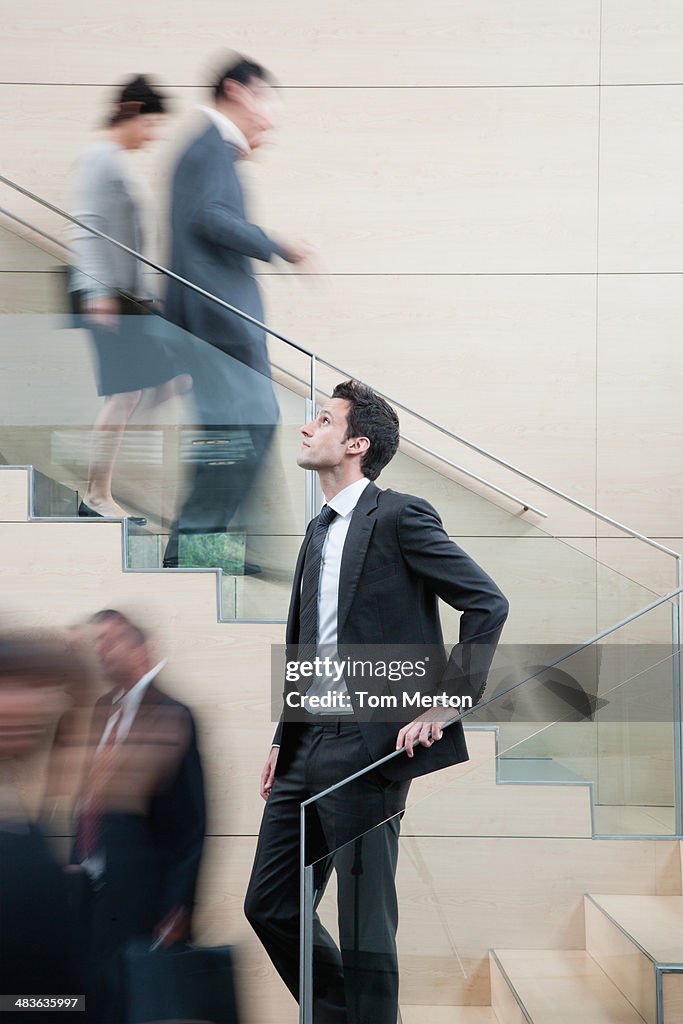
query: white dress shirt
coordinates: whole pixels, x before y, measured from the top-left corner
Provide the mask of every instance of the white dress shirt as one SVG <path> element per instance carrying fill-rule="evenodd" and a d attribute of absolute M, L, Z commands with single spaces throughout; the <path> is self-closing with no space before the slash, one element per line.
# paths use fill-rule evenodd
<path fill-rule="evenodd" d="M 112 699 L 112 711 L 108 719 L 98 745 L 96 753 L 104 747 L 112 731 L 118 723 L 118 731 L 114 742 L 117 746 L 127 738 L 148 686 L 166 664 L 166 659 L 163 659 L 137 681 L 129 691 L 120 690 Z"/>
<path fill-rule="evenodd" d="M 148 686 L 166 664 L 166 659 L 163 659 L 137 681 L 129 691 L 121 690 L 112 698 L 112 709 L 97 747 L 91 768 L 91 772 L 95 773 L 97 760 L 114 728 L 118 725 L 118 730 L 114 740 L 114 746 L 117 746 L 127 738 Z M 100 849 L 81 861 L 81 866 L 95 882 L 102 877 L 106 869 L 106 856 L 104 850 Z M 82 800 L 79 804 L 79 814 L 85 808 Z"/>
<path fill-rule="evenodd" d="M 229 118 L 214 107 L 200 105 L 198 109 L 207 116 L 214 124 L 225 141 L 237 148 L 240 152 L 242 156 L 247 156 L 251 153 L 251 148 L 247 139 L 239 127 Z"/>
<path fill-rule="evenodd" d="M 318 656 L 337 659 L 339 583 L 343 551 L 352 516 L 361 495 L 370 480 L 362 478 L 342 490 L 327 503 L 337 514 L 328 528 L 322 551 L 318 598 Z M 348 693 L 344 679 L 336 680 L 317 675 L 307 694 L 320 696 L 324 693 L 334 691 L 341 703 Z M 335 716 L 354 713 L 347 700 L 349 707 L 345 709 L 338 704 L 328 711 L 320 710 L 320 715 L 331 714 Z"/>
<path fill-rule="evenodd" d="M 328 529 L 322 552 L 322 557 L 318 601 L 318 645 L 332 648 L 336 651 L 338 626 L 337 619 L 339 582 L 342 556 L 345 542 L 353 513 L 362 493 L 370 481 L 366 478 L 362 478 L 341 491 L 327 503 L 337 514 Z"/>

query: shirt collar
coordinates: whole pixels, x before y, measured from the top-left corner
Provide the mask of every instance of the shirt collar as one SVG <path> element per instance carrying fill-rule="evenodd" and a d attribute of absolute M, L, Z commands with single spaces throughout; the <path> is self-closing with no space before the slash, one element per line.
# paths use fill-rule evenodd
<path fill-rule="evenodd" d="M 327 503 L 340 517 L 344 518 L 350 515 L 355 508 L 366 486 L 370 483 L 369 479 L 364 477 L 345 488 L 337 494 Z"/>
<path fill-rule="evenodd" d="M 142 700 L 147 688 L 153 679 L 156 677 L 166 664 L 167 659 L 163 659 L 138 680 L 130 690 L 126 691 L 120 691 L 113 697 L 112 702 L 113 707 L 121 706 L 121 707 L 138 705 Z"/>
<path fill-rule="evenodd" d="M 233 121 L 224 114 L 213 107 L 200 105 L 198 109 L 204 113 L 212 122 L 216 127 L 224 140 L 239 150 L 241 155 L 245 157 L 250 154 L 251 148 L 244 134 Z"/>

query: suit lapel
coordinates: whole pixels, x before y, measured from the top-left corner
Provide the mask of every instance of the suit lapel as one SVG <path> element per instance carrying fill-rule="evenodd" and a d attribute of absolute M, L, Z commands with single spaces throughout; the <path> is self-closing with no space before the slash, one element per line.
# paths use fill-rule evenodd
<path fill-rule="evenodd" d="M 369 543 L 376 521 L 375 515 L 380 489 L 371 481 L 364 490 L 353 512 L 344 545 L 341 563 L 338 600 L 337 635 L 339 639 L 351 608 L 361 575 Z"/>

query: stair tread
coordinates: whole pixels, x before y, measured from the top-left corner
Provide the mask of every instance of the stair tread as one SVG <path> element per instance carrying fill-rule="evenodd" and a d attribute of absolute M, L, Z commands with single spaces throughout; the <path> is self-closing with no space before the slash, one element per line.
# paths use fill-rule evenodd
<path fill-rule="evenodd" d="M 487 1006 L 401 1005 L 401 1012 L 402 1024 L 499 1024 L 498 1018 L 492 1008 Z"/>
<path fill-rule="evenodd" d="M 607 895 L 590 893 L 590 898 L 603 910 L 656 962 L 683 964 L 683 896 L 659 895 Z"/>
<path fill-rule="evenodd" d="M 581 783 L 587 786 L 587 780 L 561 763 L 550 757 L 518 757 L 501 755 L 498 762 L 499 780 L 504 782 L 535 783 Z"/>
<path fill-rule="evenodd" d="M 494 952 L 528 1014 L 535 1024 L 575 1024 L 580 1021 L 584 1024 L 643 1024 L 643 1019 L 587 952 L 580 950 L 496 950 Z"/>

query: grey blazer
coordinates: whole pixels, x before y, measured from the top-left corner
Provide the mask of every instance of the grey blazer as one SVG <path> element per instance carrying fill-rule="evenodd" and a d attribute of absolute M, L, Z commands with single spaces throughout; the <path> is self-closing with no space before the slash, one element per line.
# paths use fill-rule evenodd
<path fill-rule="evenodd" d="M 140 253 L 144 244 L 141 212 L 122 158 L 121 146 L 111 141 L 103 141 L 90 146 L 83 155 L 77 169 L 75 191 L 71 205 L 75 217 Z M 74 224 L 69 232 L 70 242 L 75 254 L 75 267 L 69 286 L 71 291 L 82 291 L 92 296 L 107 295 L 121 291 L 137 298 L 150 298 L 150 293 L 144 284 L 142 264 L 124 251 Z"/>
<path fill-rule="evenodd" d="M 264 315 L 262 302 L 251 259 L 269 261 L 280 252 L 277 245 L 262 229 L 247 221 L 242 190 L 235 167 L 239 152 L 224 140 L 216 127 L 212 124 L 182 152 L 174 172 L 171 196 L 171 270 L 261 321 Z M 172 280 L 168 284 L 166 307 L 167 317 L 177 325 L 264 374 L 270 373 L 264 332 Z"/>

